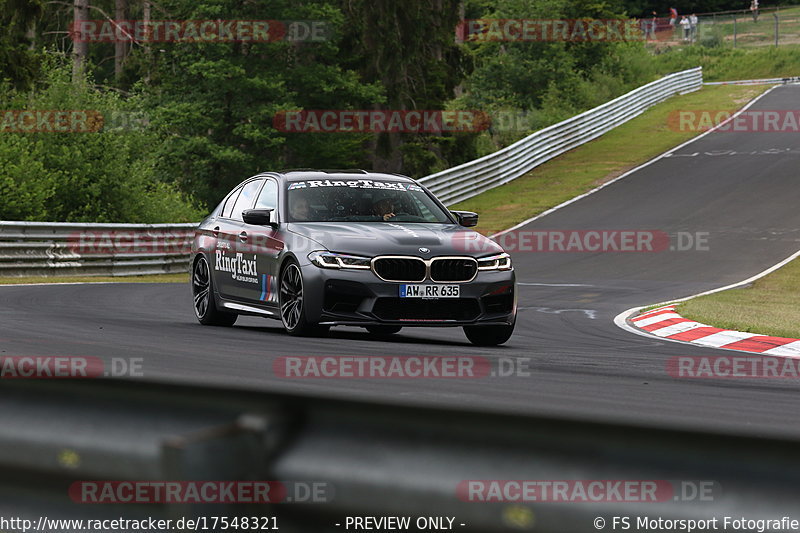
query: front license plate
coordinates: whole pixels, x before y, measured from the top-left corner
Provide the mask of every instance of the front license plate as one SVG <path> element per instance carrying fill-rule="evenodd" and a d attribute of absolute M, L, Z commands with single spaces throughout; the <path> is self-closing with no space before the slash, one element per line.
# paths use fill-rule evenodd
<path fill-rule="evenodd" d="M 400 298 L 460 298 L 460 285 L 445 285 L 405 284 L 400 286 Z"/>

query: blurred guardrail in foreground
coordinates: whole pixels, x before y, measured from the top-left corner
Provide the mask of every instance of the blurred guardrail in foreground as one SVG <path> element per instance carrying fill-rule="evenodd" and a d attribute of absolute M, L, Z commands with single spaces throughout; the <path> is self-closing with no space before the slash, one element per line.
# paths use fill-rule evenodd
<path fill-rule="evenodd" d="M 602 105 L 571 118 L 538 131 L 502 149 L 470 162 L 424 177 L 419 180 L 447 205 L 459 202 L 520 177 L 539 165 L 596 138 L 639 115 L 652 106 L 676 94 L 690 92 L 701 88 L 703 83 L 702 66 L 692 69 L 671 74 L 634 90 Z"/>
<path fill-rule="evenodd" d="M 193 235 L 196 224 L 107 224 L 85 223 L 19 222 L 0 221 L 0 276 L 79 275 L 98 275 L 115 276 L 159 274 L 189 271 L 188 259 Z"/>
<path fill-rule="evenodd" d="M 631 531 L 658 530 L 662 527 L 636 528 L 637 518 L 672 520 L 720 519 L 715 530 L 787 531 L 773 525 L 764 529 L 722 528 L 722 517 L 775 520 L 796 514 L 800 489 L 800 470 L 794 467 L 798 442 L 760 435 L 715 434 L 711 429 L 684 431 L 589 421 L 397 406 L 290 395 L 201 388 L 117 380 L 0 380 L 0 517 L 17 516 L 36 522 L 38 517 L 73 519 L 222 516 L 276 517 L 280 531 L 325 533 L 361 529 L 345 526 L 347 516 L 453 517 L 453 530 L 492 532 L 532 531 L 576 533 L 628 529 L 613 517 L 630 517 Z M 261 481 L 289 487 L 313 485 L 324 489 L 317 497 L 287 489 L 282 497 L 259 503 L 149 500 L 149 493 L 135 499 L 131 490 L 84 494 L 74 487 L 101 484 L 178 482 L 193 480 Z M 591 480 L 654 481 L 660 488 L 655 498 L 606 492 L 601 498 L 571 491 L 562 498 L 542 492 L 547 481 L 583 482 Z M 539 483 L 539 490 L 523 493 L 511 481 Z M 492 493 L 475 486 L 511 488 Z"/>

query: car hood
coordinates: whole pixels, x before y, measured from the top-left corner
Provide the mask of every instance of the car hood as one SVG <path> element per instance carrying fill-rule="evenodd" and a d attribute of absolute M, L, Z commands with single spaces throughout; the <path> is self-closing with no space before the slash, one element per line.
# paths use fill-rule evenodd
<path fill-rule="evenodd" d="M 413 255 L 427 257 L 446 255 L 465 255 L 479 257 L 502 252 L 502 248 L 493 241 L 475 231 L 453 224 L 395 223 L 391 222 L 365 223 L 352 222 L 342 223 L 316 222 L 312 223 L 290 223 L 286 229 L 315 241 L 327 250 L 370 257 L 378 255 Z M 419 248 L 427 248 L 430 252 L 420 252 Z"/>

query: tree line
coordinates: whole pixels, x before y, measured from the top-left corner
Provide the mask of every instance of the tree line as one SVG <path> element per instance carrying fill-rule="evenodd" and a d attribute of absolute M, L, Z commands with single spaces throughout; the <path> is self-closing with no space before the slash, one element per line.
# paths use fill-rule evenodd
<path fill-rule="evenodd" d="M 153 222 L 198 219 L 236 183 L 256 172 L 286 168 L 365 168 L 420 177 L 493 151 L 539 128 L 603 102 L 654 78 L 657 73 L 642 42 L 464 42 L 456 39 L 456 27 L 463 18 L 618 18 L 652 7 L 621 0 L 240 0 L 0 0 L 0 18 L 6 29 L 0 38 L 0 109 L 6 110 L 0 130 L 0 219 Z M 294 133 L 275 128 L 275 117 L 296 110 L 479 110 L 490 116 L 513 115 L 515 127 L 451 132 L 400 132 Z M 313 40 L 293 39 L 203 41 L 76 39 L 76 30 L 87 24 L 120 21 L 323 21 L 325 38 Z M 12 110 L 94 110 L 104 118 L 99 131 L 63 133 L 14 131 Z"/>

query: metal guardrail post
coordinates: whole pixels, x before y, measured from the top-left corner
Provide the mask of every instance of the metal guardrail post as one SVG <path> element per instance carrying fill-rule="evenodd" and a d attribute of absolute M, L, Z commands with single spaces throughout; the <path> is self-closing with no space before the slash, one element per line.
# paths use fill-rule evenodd
<path fill-rule="evenodd" d="M 774 17 L 774 27 L 775 47 L 779 46 L 779 18 L 777 10 L 773 15 Z"/>

